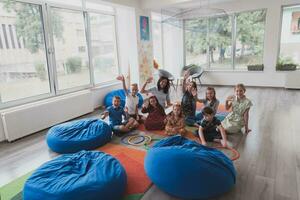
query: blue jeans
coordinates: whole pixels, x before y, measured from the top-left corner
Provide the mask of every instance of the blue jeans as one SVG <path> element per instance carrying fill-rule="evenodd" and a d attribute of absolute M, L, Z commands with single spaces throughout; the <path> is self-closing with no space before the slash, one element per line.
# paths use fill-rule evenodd
<path fill-rule="evenodd" d="M 200 113 L 196 114 L 196 116 L 186 116 L 185 119 L 185 124 L 189 126 L 192 126 L 197 123 L 201 123 L 200 122 L 203 117 L 202 112 L 200 116 L 199 114 Z M 202 118 L 201 116 L 202 114 Z"/>
<path fill-rule="evenodd" d="M 225 117 L 226 117 L 228 113 L 218 113 L 214 116 L 221 121 L 223 121 Z M 196 114 L 196 117 L 197 121 L 201 122 L 201 121 L 204 117 L 203 113 L 202 112 L 201 110 L 200 112 Z"/>

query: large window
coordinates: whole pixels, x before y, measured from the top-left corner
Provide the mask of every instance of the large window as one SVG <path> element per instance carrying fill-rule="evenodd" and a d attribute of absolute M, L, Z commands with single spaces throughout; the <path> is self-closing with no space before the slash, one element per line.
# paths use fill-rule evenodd
<path fill-rule="evenodd" d="M 90 83 L 90 79 L 89 64 L 87 46 L 85 32 L 84 17 L 82 11 L 74 11 L 65 9 L 55 8 L 51 8 L 51 22 L 52 32 L 54 40 L 54 44 L 56 64 L 56 68 L 58 84 L 58 89 L 61 90 L 72 88 L 80 86 L 87 85 Z"/>
<path fill-rule="evenodd" d="M 114 16 L 92 13 L 91 12 L 89 16 L 90 20 L 91 34 L 92 60 L 94 68 L 94 79 L 96 84 L 99 83 L 114 80 L 118 73 L 118 64 L 117 55 L 116 42 L 114 22 Z"/>
<path fill-rule="evenodd" d="M 186 65 L 193 64 L 199 65 L 207 69 L 231 69 L 246 70 L 248 65 L 259 65 L 263 64 L 262 56 L 263 58 L 264 29 L 265 27 L 266 10 L 260 10 L 258 11 L 252 11 L 229 15 L 191 20 L 185 21 L 185 56 Z"/>
<path fill-rule="evenodd" d="M 44 37 L 41 6 L 39 5 L 24 3 L 11 3 L 7 2 L 0 2 L 0 104 L 16 100 L 40 95 L 50 93 L 50 89 L 45 46 L 45 37 Z"/>
<path fill-rule="evenodd" d="M 284 7 L 282 11 L 282 25 L 281 34 L 280 51 L 277 66 L 277 70 L 294 70 L 298 67 L 299 69 L 300 63 L 300 5 L 296 6 Z"/>
<path fill-rule="evenodd" d="M 256 65 L 263 64 L 263 47 L 265 27 L 266 11 L 262 10 L 263 11 L 244 12 L 236 15 L 236 37 L 235 60 L 235 69 L 247 69 L 247 65 Z"/>
<path fill-rule="evenodd" d="M 103 5 L 93 2 L 89 2 L 85 1 L 86 4 L 82 4 L 83 0 L 67 0 L 63 1 L 55 0 L 47 0 L 48 3 L 41 1 L 38 3 L 26 3 L 21 1 L 0 1 L 0 109 L 46 98 L 60 94 L 76 91 L 109 81 L 114 80 L 119 73 L 115 27 L 115 9 L 108 5 Z"/>
<path fill-rule="evenodd" d="M 206 19 L 199 19 L 197 20 L 191 20 L 185 21 L 185 38 L 186 65 L 193 64 L 199 65 L 202 66 L 206 66 L 208 62 L 207 57 L 208 44 L 207 35 L 208 35 L 207 28 L 208 20 Z"/>
<path fill-rule="evenodd" d="M 218 17 L 210 18 L 209 21 L 209 59 L 210 67 L 219 69 L 220 68 L 228 68 L 232 66 L 232 25 L 232 21 L 231 17 L 225 16 L 223 17 Z"/>

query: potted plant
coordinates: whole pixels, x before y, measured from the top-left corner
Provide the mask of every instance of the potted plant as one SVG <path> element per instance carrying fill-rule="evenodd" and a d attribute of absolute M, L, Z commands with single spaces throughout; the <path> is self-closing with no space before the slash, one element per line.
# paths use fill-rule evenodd
<path fill-rule="evenodd" d="M 293 71 L 297 69 L 297 64 L 294 63 L 292 59 L 293 58 L 284 58 L 280 57 L 278 61 L 276 66 L 276 70 L 281 71 Z"/>
<path fill-rule="evenodd" d="M 264 65 L 262 64 L 249 64 L 251 65 L 247 65 L 248 71 L 263 71 L 264 69 Z"/>

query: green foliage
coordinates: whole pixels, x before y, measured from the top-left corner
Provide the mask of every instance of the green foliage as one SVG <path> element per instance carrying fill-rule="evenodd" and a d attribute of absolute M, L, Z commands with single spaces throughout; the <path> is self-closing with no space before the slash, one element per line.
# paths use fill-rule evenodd
<path fill-rule="evenodd" d="M 246 45 L 250 47 L 250 51 L 251 49 L 254 53 L 254 55 L 258 55 L 262 54 L 263 47 L 264 31 L 266 12 L 265 10 L 261 11 L 245 12 L 237 15 L 237 40 L 241 42 L 242 46 L 242 53 L 241 55 L 242 57 L 245 49 L 243 49 Z"/>
<path fill-rule="evenodd" d="M 44 63 L 36 63 L 35 66 L 35 70 L 38 78 L 43 81 L 46 80 L 47 73 L 45 67 Z"/>
<path fill-rule="evenodd" d="M 208 50 L 210 50 L 210 54 L 213 54 L 213 51 L 217 49 L 220 51 L 219 55 L 221 56 L 227 48 L 231 46 L 232 42 L 232 27 L 231 22 L 232 18 L 231 16 L 227 17 L 213 17 L 206 19 L 200 19 L 190 20 L 185 22 L 186 49 L 188 53 L 196 55 L 203 54 Z M 237 26 L 236 41 L 241 43 L 242 47 L 240 57 L 242 57 L 245 55 L 246 47 L 248 52 L 250 52 L 254 55 L 261 55 L 263 50 L 263 44 L 264 28 L 266 13 L 265 9 L 262 11 L 245 12 L 243 13 L 237 14 L 236 18 L 237 22 Z"/>
<path fill-rule="evenodd" d="M 23 39 L 25 44 L 25 48 L 27 48 L 31 53 L 35 53 L 41 50 L 45 49 L 44 43 L 45 45 L 44 38 L 42 20 L 41 10 L 40 6 L 32 4 L 26 3 L 21 3 L 14 0 L 4 0 L 4 8 L 8 12 L 16 12 L 16 27 L 17 37 Z M 52 24 L 53 34 L 56 38 L 61 39 L 63 32 L 63 26 L 61 22 L 61 19 L 59 15 L 52 15 L 51 18 Z"/>
<path fill-rule="evenodd" d="M 291 71 L 296 70 L 297 66 L 297 64 L 295 64 L 292 58 L 288 57 L 284 58 L 280 56 L 277 63 L 276 68 L 276 70 L 281 71 Z"/>
<path fill-rule="evenodd" d="M 80 72 L 82 67 L 82 59 L 79 57 L 72 57 L 68 58 L 68 59 L 65 65 L 66 65 L 67 72 L 69 73 L 73 73 Z"/>

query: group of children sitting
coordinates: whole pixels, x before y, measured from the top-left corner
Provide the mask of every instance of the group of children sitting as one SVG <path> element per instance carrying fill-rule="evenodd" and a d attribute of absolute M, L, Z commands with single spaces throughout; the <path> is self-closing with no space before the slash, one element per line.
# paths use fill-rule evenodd
<path fill-rule="evenodd" d="M 238 84 L 234 87 L 235 95 L 228 96 L 225 103 L 225 109 L 231 112 L 226 116 L 222 122 L 218 118 L 218 113 L 219 101 L 216 97 L 216 92 L 214 88 L 210 87 L 206 88 L 206 94 L 204 99 L 199 99 L 197 93 L 197 84 L 193 81 L 189 80 L 187 72 L 184 77 L 183 86 L 183 95 L 181 103 L 173 103 L 173 110 L 170 114 L 166 115 L 165 108 L 171 106 L 170 97 L 170 84 L 168 78 L 161 76 L 157 83 L 157 86 L 148 90 L 145 89 L 148 83 L 152 82 L 152 78 L 149 78 L 142 87 L 141 93 L 151 94 L 149 99 L 144 101 L 141 111 L 143 113 L 148 113 L 147 117 L 140 116 L 138 112 L 138 84 L 131 84 L 130 94 L 126 87 L 124 76 L 118 76 L 117 79 L 122 81 L 124 90 L 126 95 L 126 101 L 125 108 L 120 106 L 120 96 L 114 96 L 112 106 L 108 107 L 102 115 L 102 120 L 109 115 L 109 122 L 112 129 L 115 134 L 120 136 L 138 127 L 143 122 L 146 130 L 165 130 L 166 135 L 174 135 L 179 134 L 183 136 L 187 133 L 185 125 L 198 127 L 196 134 L 198 135 L 201 143 L 206 146 L 207 142 L 220 142 L 224 148 L 227 146 L 226 134 L 231 133 L 239 133 L 244 126 L 246 134 L 251 131 L 248 126 L 249 110 L 252 105 L 251 101 L 245 96 L 246 89 L 243 84 Z M 199 113 L 196 113 L 196 108 L 197 102 L 203 103 L 204 107 Z"/>

